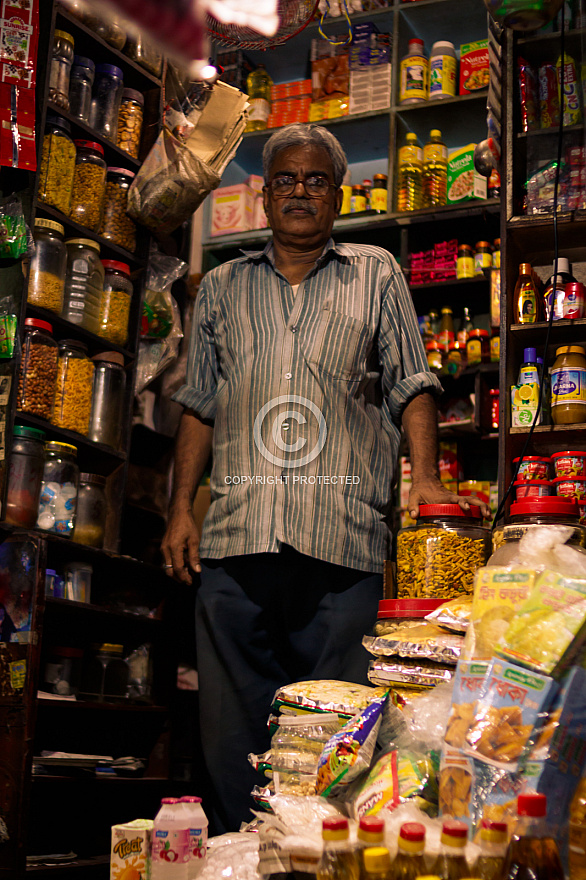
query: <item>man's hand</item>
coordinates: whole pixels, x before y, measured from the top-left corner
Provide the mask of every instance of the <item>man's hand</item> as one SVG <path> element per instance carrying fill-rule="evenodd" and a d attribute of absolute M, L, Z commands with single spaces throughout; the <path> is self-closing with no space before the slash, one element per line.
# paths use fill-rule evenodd
<path fill-rule="evenodd" d="M 190 510 L 183 507 L 170 513 L 165 534 L 161 546 L 167 572 L 186 584 L 192 584 L 191 571 L 199 573 L 201 569 L 199 554 L 199 548 L 200 534 Z"/>
<path fill-rule="evenodd" d="M 458 504 L 464 512 L 469 512 L 471 505 L 480 507 L 482 513 L 485 518 L 490 518 L 490 509 L 485 503 L 475 496 L 460 496 L 449 491 L 436 476 L 429 476 L 413 482 L 412 488 L 409 495 L 409 513 L 413 520 L 419 518 L 419 504 Z"/>

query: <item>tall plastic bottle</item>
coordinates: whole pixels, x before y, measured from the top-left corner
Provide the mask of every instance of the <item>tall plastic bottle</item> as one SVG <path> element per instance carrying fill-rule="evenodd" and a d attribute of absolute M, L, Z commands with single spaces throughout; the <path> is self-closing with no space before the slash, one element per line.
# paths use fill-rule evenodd
<path fill-rule="evenodd" d="M 430 137 L 423 150 L 423 207 L 426 208 L 447 205 L 447 169 L 448 153 L 446 144 L 441 140 L 441 130 L 433 129 L 430 133 Z"/>
<path fill-rule="evenodd" d="M 382 819 L 375 816 L 365 816 L 360 819 L 359 826 L 357 830 L 356 855 L 359 864 L 361 880 L 364 880 L 364 851 L 368 848 L 384 846 L 384 823 Z"/>
<path fill-rule="evenodd" d="M 423 166 L 423 152 L 417 142 L 417 136 L 411 132 L 406 135 L 404 146 L 400 148 L 399 155 L 397 209 L 400 212 L 419 210 L 423 205 L 422 188 Z"/>
<path fill-rule="evenodd" d="M 323 820 L 322 835 L 324 846 L 322 856 L 318 864 L 316 876 L 318 880 L 359 880 L 360 872 L 358 861 L 349 840 L 349 828 L 347 819 L 341 817 Z"/>
<path fill-rule="evenodd" d="M 456 81 L 457 59 L 453 43 L 446 41 L 438 41 L 433 44 L 430 56 L 430 91 L 429 96 L 430 100 L 444 99 L 454 97 L 456 93 Z"/>
<path fill-rule="evenodd" d="M 424 851 L 425 847 L 425 827 L 420 823 L 414 822 L 402 823 L 398 839 L 398 851 L 392 867 L 392 880 L 414 880 L 425 871 Z"/>
<path fill-rule="evenodd" d="M 391 860 L 389 851 L 385 846 L 368 847 L 364 853 L 364 866 L 365 870 L 364 875 L 365 880 L 393 880 L 393 876 L 391 865 Z"/>
<path fill-rule="evenodd" d="M 508 842 L 508 828 L 507 823 L 487 820 L 483 820 L 480 836 L 480 844 L 481 852 L 471 870 L 471 876 L 480 880 L 500 880 Z"/>
<path fill-rule="evenodd" d="M 400 91 L 399 104 L 420 103 L 429 99 L 429 61 L 425 53 L 423 40 L 415 38 L 409 41 L 407 54 L 402 58 L 400 66 Z"/>
<path fill-rule="evenodd" d="M 440 841 L 440 850 L 432 871 L 442 880 L 462 880 L 471 876 L 466 859 L 465 852 L 468 830 L 465 823 L 453 820 L 444 820 Z"/>
<path fill-rule="evenodd" d="M 546 821 L 547 799 L 544 794 L 531 793 L 519 795 L 517 801 L 518 822 L 508 847 L 503 870 L 501 876 L 502 880 L 564 880 L 564 874 L 557 842 L 552 836 Z"/>
<path fill-rule="evenodd" d="M 189 840 L 189 835 L 184 807 L 177 798 L 162 798 L 161 807 L 154 820 L 152 844 L 151 880 L 188 880 Z"/>
<path fill-rule="evenodd" d="M 579 783 L 571 803 L 569 814 L 569 838 L 568 855 L 570 880 L 586 880 L 586 777 L 583 777 Z"/>
<path fill-rule="evenodd" d="M 180 800 L 188 819 L 188 830 L 189 836 L 188 847 L 189 851 L 188 874 L 188 880 L 194 880 L 203 867 L 207 847 L 208 829 L 208 820 L 201 805 L 202 798 L 194 796 L 184 796 Z"/>
<path fill-rule="evenodd" d="M 248 99 L 250 104 L 248 120 L 245 130 L 247 132 L 267 129 L 269 116 L 271 107 L 271 88 L 273 84 L 272 80 L 263 64 L 259 64 L 257 68 L 248 75 L 247 80 L 247 85 Z"/>
<path fill-rule="evenodd" d="M 515 323 L 528 324 L 538 322 L 540 315 L 540 310 L 539 295 L 533 275 L 533 271 L 530 263 L 522 263 L 519 267 L 519 277 L 515 288 L 514 295 Z"/>

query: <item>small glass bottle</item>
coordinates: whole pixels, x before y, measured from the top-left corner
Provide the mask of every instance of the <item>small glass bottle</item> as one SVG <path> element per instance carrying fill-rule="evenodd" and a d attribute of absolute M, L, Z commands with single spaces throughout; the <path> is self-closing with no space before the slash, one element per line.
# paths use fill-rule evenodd
<path fill-rule="evenodd" d="M 375 174 L 373 177 L 373 185 L 371 193 L 371 209 L 380 214 L 387 212 L 388 208 L 387 174 Z"/>
<path fill-rule="evenodd" d="M 468 365 L 471 366 L 490 362 L 490 340 L 488 331 L 481 328 L 475 328 L 470 333 L 466 348 Z"/>
<path fill-rule="evenodd" d="M 398 851 L 393 865 L 392 880 L 415 880 L 419 876 L 425 873 L 424 851 L 425 847 L 425 827 L 420 823 L 412 822 L 402 824 L 398 838 Z"/>
<path fill-rule="evenodd" d="M 105 492 L 106 478 L 98 474 L 80 473 L 79 478 L 79 485 L 77 497 L 77 506 L 75 526 L 73 532 L 72 541 L 101 549 L 104 543 L 107 509 L 107 504 Z"/>
<path fill-rule="evenodd" d="M 456 274 L 457 279 L 473 278 L 475 274 L 474 261 L 474 252 L 471 246 L 466 244 L 459 244 L 457 253 Z"/>
<path fill-rule="evenodd" d="M 367 205 L 366 190 L 362 184 L 352 185 L 351 206 L 351 213 L 360 213 L 366 211 Z"/>
<path fill-rule="evenodd" d="M 46 434 L 38 429 L 15 425 L 13 429 L 13 437 L 9 462 L 5 520 L 9 523 L 28 529 L 34 527 L 36 522 L 44 465 L 44 457 L 43 442 Z"/>
<path fill-rule="evenodd" d="M 455 340 L 455 335 L 452 309 L 448 307 L 441 308 L 441 323 L 437 341 L 441 350 L 446 353 L 448 352 L 450 343 Z"/>
<path fill-rule="evenodd" d="M 69 33 L 55 29 L 49 77 L 49 85 L 48 100 L 59 106 L 65 111 L 69 111 L 70 107 L 68 93 L 69 93 L 70 73 L 74 56 L 74 39 Z"/>
<path fill-rule="evenodd" d="M 462 348 L 465 350 L 470 333 L 475 328 L 471 317 L 469 308 L 464 306 L 462 316 L 456 338 Z"/>
<path fill-rule="evenodd" d="M 465 853 L 468 831 L 465 823 L 449 819 L 443 822 L 440 843 L 440 850 L 432 871 L 442 880 L 462 880 L 471 876 L 466 859 Z"/>
<path fill-rule="evenodd" d="M 104 159 L 104 149 L 99 143 L 82 140 L 74 140 L 77 151 L 72 192 L 70 214 L 71 219 L 95 233 L 101 228 L 104 198 L 104 191 L 106 176 L 106 163 Z"/>
<path fill-rule="evenodd" d="M 479 275 L 483 274 L 483 270 L 492 267 L 493 258 L 491 244 L 487 241 L 478 241 L 475 246 L 474 262 L 475 268 L 475 273 Z"/>
<path fill-rule="evenodd" d="M 481 852 L 471 870 L 472 877 L 482 880 L 500 880 L 508 842 L 508 828 L 507 823 L 487 820 L 483 820 L 480 835 L 480 844 Z"/>
<path fill-rule="evenodd" d="M 264 64 L 260 64 L 247 76 L 247 87 L 248 99 L 250 106 L 245 132 L 263 130 L 267 128 L 268 119 L 271 107 L 271 89 L 273 82 L 266 69 Z"/>
<path fill-rule="evenodd" d="M 532 267 L 529 263 L 522 263 L 519 267 L 519 277 L 515 287 L 514 296 L 515 322 L 521 324 L 525 324 L 536 323 L 539 319 L 540 313 L 539 296 L 534 279 Z"/>
<path fill-rule="evenodd" d="M 36 217 L 34 227 L 35 251 L 30 262 L 27 298 L 29 304 L 52 311 L 59 314 L 62 308 L 67 260 L 67 251 L 63 240 L 64 232 L 64 227 L 55 221 Z"/>
<path fill-rule="evenodd" d="M 76 460 L 78 450 L 73 445 L 49 440 L 45 445 L 45 459 L 38 511 L 37 528 L 67 537 L 70 537 L 74 527 L 79 472 Z"/>
<path fill-rule="evenodd" d="M 349 833 L 348 820 L 342 817 L 323 819 L 322 834 L 324 845 L 323 853 L 317 867 L 317 880 L 358 880 L 360 875 L 358 862 L 349 840 Z"/>
<path fill-rule="evenodd" d="M 89 123 L 91 105 L 92 89 L 95 73 L 95 67 L 94 63 L 91 59 L 81 56 L 74 57 L 70 78 L 69 92 L 70 114 L 88 125 Z"/>
<path fill-rule="evenodd" d="M 553 837 L 546 820 L 547 806 L 547 798 L 545 794 L 532 793 L 519 795 L 517 801 L 518 821 L 506 853 L 505 862 L 500 878 L 504 880 L 515 880 L 527 877 L 536 880 L 564 880 L 564 874 L 557 842 Z"/>

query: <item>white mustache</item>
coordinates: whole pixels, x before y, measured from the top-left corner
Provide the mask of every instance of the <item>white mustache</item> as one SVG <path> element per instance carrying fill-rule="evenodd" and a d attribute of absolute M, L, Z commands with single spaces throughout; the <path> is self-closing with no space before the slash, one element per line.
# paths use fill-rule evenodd
<path fill-rule="evenodd" d="M 298 208 L 305 211 L 310 214 L 315 215 L 317 214 L 317 208 L 313 203 L 308 200 L 295 198 L 287 201 L 283 206 L 282 213 L 286 213 Z"/>

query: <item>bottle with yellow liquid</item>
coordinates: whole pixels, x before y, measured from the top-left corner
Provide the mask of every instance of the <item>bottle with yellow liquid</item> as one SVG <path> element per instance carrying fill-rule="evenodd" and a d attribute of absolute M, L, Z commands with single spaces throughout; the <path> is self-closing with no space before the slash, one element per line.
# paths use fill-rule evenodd
<path fill-rule="evenodd" d="M 527 878 L 534 880 L 564 880 L 564 874 L 557 842 L 554 838 L 546 820 L 547 808 L 547 796 L 538 792 L 519 795 L 517 801 L 518 822 L 508 847 L 503 869 L 500 876 L 501 880 L 523 880 Z"/>
<path fill-rule="evenodd" d="M 356 855 L 359 864 L 361 880 L 364 880 L 364 853 L 367 848 L 373 848 L 384 846 L 384 823 L 382 819 L 376 816 L 365 816 L 360 819 L 359 826 L 357 830 Z"/>
<path fill-rule="evenodd" d="M 586 880 L 586 777 L 583 777 L 579 783 L 571 803 L 569 814 L 569 851 L 568 855 L 570 880 Z"/>
<path fill-rule="evenodd" d="M 393 876 L 389 851 L 386 847 L 379 846 L 377 847 L 369 847 L 364 852 L 364 865 L 365 871 L 364 876 L 365 880 L 393 880 Z"/>
<path fill-rule="evenodd" d="M 323 820 L 322 835 L 324 847 L 322 855 L 317 867 L 316 880 L 359 880 L 360 874 L 358 861 L 349 840 L 349 828 L 347 819 L 335 817 Z"/>
<path fill-rule="evenodd" d="M 443 823 L 440 841 L 440 850 L 432 871 L 442 880 L 464 880 L 471 877 L 465 854 L 468 830 L 465 823 L 450 819 L 446 819 Z"/>
<path fill-rule="evenodd" d="M 425 869 L 424 855 L 425 843 L 425 828 L 421 823 L 409 822 L 401 825 L 398 841 L 398 851 L 392 867 L 392 880 L 415 880 Z"/>
<path fill-rule="evenodd" d="M 404 146 L 399 149 L 397 208 L 399 212 L 415 211 L 423 207 L 422 179 L 423 175 L 423 152 L 417 141 L 417 136 L 409 131 L 406 136 Z"/>
<path fill-rule="evenodd" d="M 273 84 L 272 80 L 263 64 L 259 64 L 257 68 L 247 76 L 247 87 L 248 99 L 250 106 L 248 112 L 248 121 L 245 130 L 246 132 L 263 130 L 267 129 L 268 122 L 271 106 L 271 88 Z"/>
<path fill-rule="evenodd" d="M 481 852 L 473 866 L 470 876 L 484 880 L 500 880 L 505 858 L 508 841 L 508 828 L 507 823 L 487 820 L 483 820 L 480 835 L 480 842 Z"/>
<path fill-rule="evenodd" d="M 433 129 L 430 133 L 429 141 L 425 145 L 423 149 L 423 207 L 427 208 L 447 205 L 447 165 L 448 157 L 447 146 L 442 140 L 441 130 Z"/>

